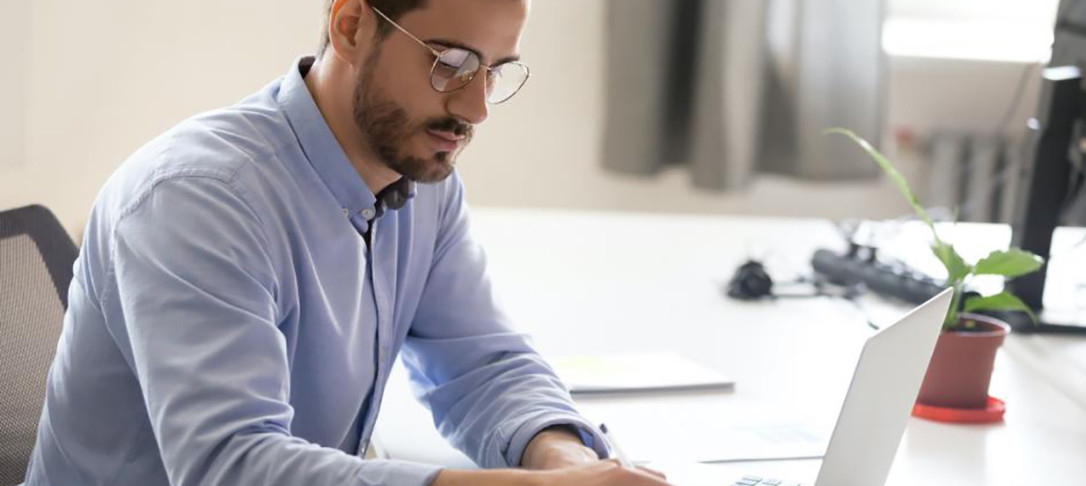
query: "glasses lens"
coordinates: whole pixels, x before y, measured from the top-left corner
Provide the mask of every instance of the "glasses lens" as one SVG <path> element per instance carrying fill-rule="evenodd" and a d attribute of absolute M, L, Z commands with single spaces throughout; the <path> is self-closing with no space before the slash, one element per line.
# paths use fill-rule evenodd
<path fill-rule="evenodd" d="M 438 57 L 433 68 L 431 79 L 433 87 L 440 92 L 449 92 L 460 88 L 468 84 L 474 77 L 480 66 L 480 59 L 470 51 L 457 48 L 451 48 L 442 52 Z"/>
<path fill-rule="evenodd" d="M 493 68 L 488 72 L 487 101 L 492 104 L 496 104 L 501 103 L 509 99 L 518 92 L 528 79 L 529 73 L 528 69 L 525 65 L 515 62 L 509 62 Z"/>

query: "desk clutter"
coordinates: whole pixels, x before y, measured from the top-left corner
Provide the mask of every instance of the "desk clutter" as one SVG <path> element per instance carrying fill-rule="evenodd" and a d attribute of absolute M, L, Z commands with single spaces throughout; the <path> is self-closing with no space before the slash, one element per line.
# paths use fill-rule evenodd
<path fill-rule="evenodd" d="M 734 482 L 732 486 L 801 486 L 800 483 L 790 482 L 786 482 L 778 479 L 768 478 L 762 478 L 758 476 L 745 476 Z"/>
<path fill-rule="evenodd" d="M 954 286 L 962 291 L 947 321 L 913 416 L 930 420 L 955 423 L 979 423 L 1002 422 L 1006 404 L 988 395 L 995 356 L 1007 333 L 1071 335 L 1086 335 L 1086 326 L 1066 325 L 1077 317 L 1050 320 L 1058 309 L 1028 309 L 1014 297 L 1016 279 L 1037 266 L 1035 257 L 1015 249 L 1005 250 L 1013 232 L 1005 226 L 983 225 L 947 226 L 936 225 L 959 245 L 964 257 L 957 257 L 962 269 Z M 742 300 L 837 297 L 853 303 L 867 317 L 869 326 L 878 330 L 866 308 L 876 294 L 890 302 L 917 304 L 926 300 L 948 285 L 944 276 L 953 272 L 949 266 L 943 274 L 933 263 L 948 264 L 932 254 L 930 227 L 919 222 L 895 221 L 891 222 L 861 222 L 850 228 L 838 224 L 844 245 L 831 245 L 811 251 L 809 265 L 796 262 L 788 269 L 774 268 L 780 274 L 792 273 L 792 280 L 774 281 L 763 262 L 748 260 L 738 267 L 729 285 L 728 296 Z M 1063 260 L 1050 274 L 1048 289 L 1053 295 L 1049 303 L 1069 304 L 1067 288 L 1075 283 L 1059 271 L 1071 261 Z M 1054 254 L 1071 255 L 1086 242 L 1081 231 L 1055 232 Z M 1079 309 L 1077 321 L 1086 322 L 1081 301 L 1070 307 Z M 981 326 L 995 317 L 999 323 Z M 1055 370 L 1066 375 L 1069 371 Z"/>
<path fill-rule="evenodd" d="M 816 459 L 734 462 L 742 458 L 818 457 L 824 455 L 863 340 L 873 334 L 853 310 L 837 299 L 738 301 L 722 297 L 720 288 L 737 265 L 752 255 L 762 258 L 772 276 L 784 281 L 811 272 L 810 259 L 818 249 L 848 250 L 834 224 L 828 221 L 735 217 L 681 217 L 653 214 L 632 216 L 560 211 L 485 209 L 476 211 L 475 228 L 488 253 L 511 316 L 521 330 L 531 334 L 543 357 L 653 351 L 672 352 L 735 380 L 733 391 L 630 392 L 574 395 L 577 408 L 590 423 L 604 423 L 615 432 L 632 461 L 666 472 L 675 485 L 726 486 L 747 475 L 813 484 L 823 462 Z M 962 486 L 1005 486 L 1034 482 L 1072 484 L 1086 475 L 1086 428 L 1081 405 L 1068 396 L 1069 381 L 1050 379 L 1037 370 L 1083 356 L 1084 345 L 1051 336 L 1011 336 L 1000 352 L 990 394 L 1007 400 L 1005 423 L 963 426 L 910 418 L 887 486 L 906 486 L 949 481 Z M 415 400 L 403 368 L 390 378 L 374 440 L 377 457 L 412 460 L 455 467 L 471 466 L 471 462 L 441 438 L 427 409 Z M 867 293 L 857 299 L 880 327 L 887 326 L 912 306 Z M 936 276 L 922 261 L 909 260 L 899 246 L 909 244 L 910 221 L 881 248 L 880 256 L 901 258 L 920 271 Z M 752 241 L 783 245 L 763 253 L 751 253 Z M 997 230 L 989 225 L 962 224 L 959 233 Z M 984 232 L 981 243 L 1002 241 Z M 628 238 L 634 235 L 667 235 L 664 238 Z M 1068 247 L 1081 237 L 1072 233 Z"/>

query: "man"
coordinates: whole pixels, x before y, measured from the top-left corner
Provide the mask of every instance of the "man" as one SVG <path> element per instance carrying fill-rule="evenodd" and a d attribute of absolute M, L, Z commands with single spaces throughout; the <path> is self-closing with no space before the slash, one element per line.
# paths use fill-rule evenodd
<path fill-rule="evenodd" d="M 70 292 L 63 333 L 50 374 L 37 442 L 27 477 L 27 485 L 485 485 L 489 484 L 664 485 L 656 475 L 598 459 L 608 454 L 603 437 L 575 411 L 562 385 L 520 334 L 513 333 L 493 301 L 480 250 L 470 239 L 462 186 L 453 169 L 457 155 L 488 115 L 488 105 L 511 98 L 527 78 L 527 69 L 516 62 L 518 42 L 528 9 L 527 0 L 336 0 L 330 4 L 325 38 L 317 58 L 300 58 L 285 76 L 235 106 L 188 120 L 137 151 L 108 182 L 95 202 Z M 395 461 L 363 460 L 392 362 L 402 349 L 413 379 L 442 433 L 488 471 L 457 471 Z"/>

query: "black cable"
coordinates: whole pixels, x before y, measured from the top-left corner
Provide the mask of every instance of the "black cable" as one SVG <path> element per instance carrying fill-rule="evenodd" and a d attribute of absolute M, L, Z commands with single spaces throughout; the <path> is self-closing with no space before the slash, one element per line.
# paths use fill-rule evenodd
<path fill-rule="evenodd" d="M 871 319 L 868 313 L 857 300 L 866 290 L 862 284 L 845 286 L 831 285 L 823 279 L 802 277 L 791 281 L 775 283 L 761 262 L 754 260 L 748 260 L 739 267 L 724 289 L 726 295 L 734 299 L 747 301 L 760 300 L 827 298 L 833 300 L 839 299 L 852 304 L 863 318 L 867 326 L 876 331 L 881 329 Z M 783 293 L 774 289 L 791 285 L 811 285 L 811 291 L 803 293 Z M 838 291 L 830 291 L 828 287 L 832 287 Z"/>
<path fill-rule="evenodd" d="M 849 298 L 845 296 L 836 296 L 840 299 L 852 304 L 857 310 L 865 321 L 867 326 L 876 331 L 881 330 L 881 328 L 874 323 L 866 309 L 854 298 Z"/>

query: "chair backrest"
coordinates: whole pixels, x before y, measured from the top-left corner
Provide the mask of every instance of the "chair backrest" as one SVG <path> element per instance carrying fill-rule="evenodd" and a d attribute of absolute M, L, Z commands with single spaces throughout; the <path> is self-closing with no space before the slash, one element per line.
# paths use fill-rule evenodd
<path fill-rule="evenodd" d="M 7 486 L 22 483 L 36 437 L 36 431 L 44 399 L 46 377 L 54 356 L 67 304 L 67 292 L 72 276 L 72 268 L 77 255 L 77 248 L 56 218 L 48 209 L 40 206 L 29 206 L 0 212 L 0 485 Z"/>

